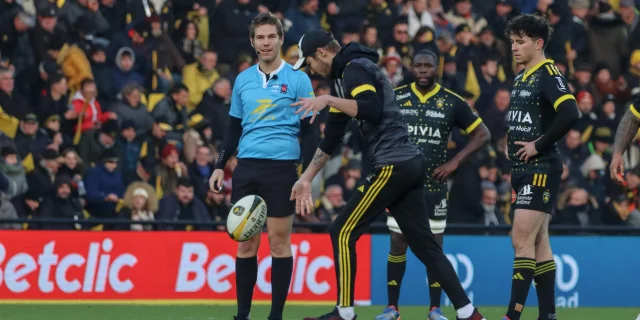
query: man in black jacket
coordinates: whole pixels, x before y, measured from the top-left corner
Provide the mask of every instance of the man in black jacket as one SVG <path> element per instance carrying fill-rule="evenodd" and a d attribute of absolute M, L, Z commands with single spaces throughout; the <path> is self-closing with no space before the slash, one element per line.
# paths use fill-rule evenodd
<path fill-rule="evenodd" d="M 318 112 L 331 104 L 324 136 L 311 162 L 291 191 L 291 199 L 296 199 L 296 213 L 301 214 L 311 214 L 314 210 L 314 204 L 311 194 L 311 182 L 329 159 L 331 153 L 342 140 L 347 125 L 352 118 L 356 118 L 367 145 L 366 156 L 371 162 L 372 173 L 355 189 L 357 190 L 334 221 L 330 228 L 338 281 L 338 306 L 331 312 L 316 318 L 304 318 L 310 320 L 351 320 L 356 318 L 353 307 L 355 278 L 356 242 L 372 222 L 385 208 L 389 208 L 415 254 L 440 281 L 441 286 L 450 298 L 458 313 L 458 319 L 483 320 L 483 316 L 474 308 L 461 285 L 451 264 L 436 241 L 429 227 L 426 204 L 423 194 L 426 169 L 424 158 L 420 149 L 411 141 L 392 87 L 377 65 L 379 57 L 377 53 L 354 42 L 344 47 L 340 46 L 330 33 L 322 30 L 312 30 L 304 35 L 298 43 L 299 60 L 294 66 L 294 70 L 308 64 L 311 72 L 327 77 L 333 81 L 332 94 L 302 100 L 291 105 L 301 107 L 297 112 L 304 117 L 312 111 L 312 122 Z M 400 317 L 396 311 L 395 319 Z"/>

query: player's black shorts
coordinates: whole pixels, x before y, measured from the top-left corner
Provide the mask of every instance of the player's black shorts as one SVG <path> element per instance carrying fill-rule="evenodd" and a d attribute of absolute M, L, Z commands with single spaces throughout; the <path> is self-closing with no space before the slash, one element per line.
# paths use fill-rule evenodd
<path fill-rule="evenodd" d="M 559 189 L 559 185 L 561 181 L 561 174 L 557 173 L 549 174 L 543 173 L 521 172 L 512 172 L 511 177 L 511 181 L 512 187 L 516 195 L 512 204 L 515 209 L 523 209 L 539 211 L 551 214 L 554 206 Z"/>
<path fill-rule="evenodd" d="M 257 195 L 263 198 L 267 205 L 267 213 L 268 217 L 286 217 L 295 213 L 295 202 L 290 200 L 291 190 L 298 178 L 297 165 L 295 161 L 289 160 L 242 159 L 238 159 L 238 163 L 233 173 L 232 180 L 232 193 L 231 202 L 233 203 L 248 195 Z"/>

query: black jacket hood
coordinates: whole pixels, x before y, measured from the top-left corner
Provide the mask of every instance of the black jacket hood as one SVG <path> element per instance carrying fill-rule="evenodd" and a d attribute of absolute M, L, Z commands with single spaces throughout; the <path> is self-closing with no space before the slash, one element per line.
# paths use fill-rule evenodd
<path fill-rule="evenodd" d="M 344 70 L 348 63 L 355 59 L 360 58 L 366 58 L 374 62 L 374 64 L 377 64 L 379 60 L 379 54 L 374 50 L 363 46 L 356 42 L 352 42 L 342 48 L 333 59 L 332 64 L 330 77 L 333 79 L 340 78 Z"/>

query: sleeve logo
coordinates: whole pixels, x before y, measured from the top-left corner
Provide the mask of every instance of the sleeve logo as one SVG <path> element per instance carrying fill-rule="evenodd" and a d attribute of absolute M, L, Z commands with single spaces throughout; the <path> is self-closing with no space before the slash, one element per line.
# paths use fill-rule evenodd
<path fill-rule="evenodd" d="M 555 77 L 558 83 L 557 86 L 558 90 L 562 91 L 563 92 L 567 92 L 567 90 L 566 86 L 565 86 L 562 78 L 560 77 Z"/>

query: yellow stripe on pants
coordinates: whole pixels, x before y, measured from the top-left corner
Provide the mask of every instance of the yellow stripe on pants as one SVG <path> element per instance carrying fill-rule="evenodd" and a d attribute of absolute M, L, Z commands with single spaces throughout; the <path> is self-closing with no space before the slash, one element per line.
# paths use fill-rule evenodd
<path fill-rule="evenodd" d="M 349 245 L 349 240 L 353 230 L 373 201 L 378 195 L 380 191 L 387 183 L 392 173 L 393 165 L 381 168 L 381 173 L 378 179 L 372 184 L 363 197 L 356 208 L 349 217 L 340 231 L 338 239 L 338 246 L 340 281 L 340 306 L 350 306 L 351 296 L 350 298 L 351 284 L 351 271 Z"/>

